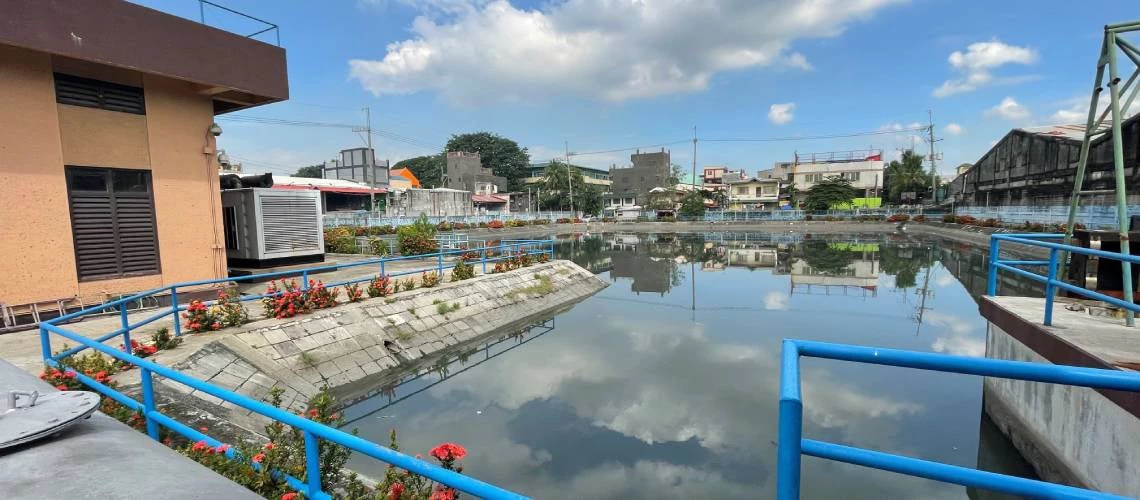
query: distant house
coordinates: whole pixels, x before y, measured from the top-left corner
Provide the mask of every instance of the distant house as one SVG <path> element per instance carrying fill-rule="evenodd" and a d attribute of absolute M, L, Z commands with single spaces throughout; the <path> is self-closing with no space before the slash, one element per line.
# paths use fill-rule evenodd
<path fill-rule="evenodd" d="M 726 181 L 729 210 L 761 210 L 774 208 L 779 204 L 781 183 L 779 179 L 765 178 L 742 178 L 734 175 L 725 177 Z"/>
<path fill-rule="evenodd" d="M 404 168 L 399 168 L 390 170 L 389 185 L 392 190 L 399 189 L 422 188 L 421 184 L 419 180 L 410 169 Z"/>
<path fill-rule="evenodd" d="M 491 192 L 507 192 L 507 178 L 494 175 L 491 169 L 482 166 L 481 154 L 473 152 L 447 152 L 446 157 L 446 166 L 443 179 L 444 187 L 472 192 L 488 191 L 487 185 L 494 186 Z"/>
<path fill-rule="evenodd" d="M 386 189 L 370 187 L 367 185 L 348 180 L 297 177 L 273 175 L 274 189 L 312 190 L 321 192 L 321 200 L 322 212 L 351 211 L 364 210 L 368 208 L 371 198 L 381 198 L 387 193 Z"/>

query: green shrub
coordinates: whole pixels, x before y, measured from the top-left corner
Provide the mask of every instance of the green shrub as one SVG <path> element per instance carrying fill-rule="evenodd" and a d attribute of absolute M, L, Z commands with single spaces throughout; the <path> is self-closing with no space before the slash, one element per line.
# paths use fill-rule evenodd
<path fill-rule="evenodd" d="M 331 253 L 356 253 L 356 228 L 344 227 L 327 228 L 324 232 L 325 251 Z"/>
<path fill-rule="evenodd" d="M 375 255 L 384 256 L 390 254 L 390 246 L 387 241 L 374 236 L 368 238 L 368 246 L 370 254 Z"/>
<path fill-rule="evenodd" d="M 441 282 L 441 278 L 439 274 L 433 271 L 434 272 L 425 272 L 421 273 L 421 281 L 420 286 L 423 288 L 431 288 L 437 286 Z"/>
<path fill-rule="evenodd" d="M 454 267 L 451 274 L 451 281 L 454 282 L 474 278 L 475 274 L 473 266 L 467 263 L 465 259 L 461 259 Z"/>
<path fill-rule="evenodd" d="M 955 223 L 958 221 L 958 217 L 956 215 L 952 214 L 947 214 L 942 217 L 942 222 L 947 223 Z"/>
<path fill-rule="evenodd" d="M 426 215 L 421 215 L 414 224 L 402 226 L 397 230 L 397 247 L 400 254 L 405 255 L 419 255 L 431 253 L 438 251 L 438 242 L 435 241 L 436 227 L 429 222 Z"/>
<path fill-rule="evenodd" d="M 391 279 L 385 275 L 378 275 L 370 281 L 366 290 L 368 295 L 373 298 L 378 297 L 384 297 L 390 295 L 393 291 L 391 285 Z"/>

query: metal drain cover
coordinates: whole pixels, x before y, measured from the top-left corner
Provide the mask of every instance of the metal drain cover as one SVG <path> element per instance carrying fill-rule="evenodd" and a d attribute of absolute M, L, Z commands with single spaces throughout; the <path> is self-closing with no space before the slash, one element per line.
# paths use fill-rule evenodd
<path fill-rule="evenodd" d="M 10 391 L 5 398 L 6 407 L 0 410 L 0 450 L 32 441 L 52 435 L 69 427 L 93 413 L 99 407 L 100 397 L 96 393 L 84 391 L 62 391 L 42 395 L 37 391 Z"/>

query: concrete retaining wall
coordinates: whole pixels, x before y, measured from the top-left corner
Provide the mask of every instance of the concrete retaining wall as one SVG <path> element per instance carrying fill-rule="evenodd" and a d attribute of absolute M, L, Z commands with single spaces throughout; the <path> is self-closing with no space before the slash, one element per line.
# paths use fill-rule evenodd
<path fill-rule="evenodd" d="M 1135 468 L 1140 462 L 1140 420 L 1096 390 L 1078 387 L 986 377 L 984 385 L 985 410 L 1044 479 L 1134 497 L 1140 497 L 1140 479 Z M 986 354 L 988 358 L 1043 363 L 1049 361 L 991 322 L 988 329 Z"/>
<path fill-rule="evenodd" d="M 346 386 L 367 387 L 366 379 L 382 377 L 382 371 L 516 325 L 522 326 L 589 296 L 608 285 L 590 272 L 568 261 L 554 261 L 505 273 L 484 275 L 469 280 L 352 303 L 287 320 L 268 319 L 248 324 L 235 333 L 224 332 L 173 367 L 190 375 L 262 401 L 275 386 L 284 390 L 283 406 L 295 411 L 304 409 L 308 399 L 324 385 L 335 391 Z M 211 412 L 249 430 L 259 429 L 258 419 L 241 409 L 205 394 L 190 392 L 184 385 L 163 385 L 225 410 L 220 415 L 212 408 Z M 459 308 L 441 314 L 442 304 Z"/>

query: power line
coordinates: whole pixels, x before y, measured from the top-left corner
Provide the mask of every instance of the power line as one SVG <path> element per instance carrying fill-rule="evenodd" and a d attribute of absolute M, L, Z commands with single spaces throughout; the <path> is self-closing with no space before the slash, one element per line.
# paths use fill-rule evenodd
<path fill-rule="evenodd" d="M 701 138 L 700 141 L 711 142 L 780 142 L 808 140 L 841 138 L 895 134 L 906 132 L 927 131 L 927 126 L 920 127 L 912 127 L 896 129 L 889 129 L 874 131 L 839 134 L 820 135 L 810 136 L 795 136 L 760 138 L 731 138 L 711 139 Z"/>
<path fill-rule="evenodd" d="M 327 122 L 321 122 L 285 119 L 234 115 L 219 117 L 219 120 L 243 123 L 251 123 L 269 125 L 292 126 L 322 128 L 336 128 L 352 130 L 361 129 L 361 125 Z M 440 151 L 441 147 L 407 136 L 393 132 L 372 128 L 373 133 L 390 140 L 415 146 L 432 151 Z"/>
<path fill-rule="evenodd" d="M 642 149 L 651 149 L 655 148 L 687 143 L 691 142 L 691 139 L 683 139 L 685 140 L 674 141 L 660 144 L 644 146 L 639 146 L 615 149 L 573 153 L 573 156 L 582 156 L 604 154 L 618 152 L 632 151 Z"/>

